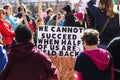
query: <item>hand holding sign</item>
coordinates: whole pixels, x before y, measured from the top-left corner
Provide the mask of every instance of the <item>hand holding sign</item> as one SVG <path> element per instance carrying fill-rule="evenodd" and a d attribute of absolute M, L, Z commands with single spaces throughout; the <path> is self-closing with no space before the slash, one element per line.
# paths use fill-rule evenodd
<path fill-rule="evenodd" d="M 68 57 L 76 57 L 80 51 L 81 52 L 83 49 L 82 42 L 80 38 L 80 36 L 82 32 L 84 29 L 81 27 L 67 27 L 51 26 L 43 26 L 39 27 L 38 33 L 37 48 L 46 53 L 47 55 L 52 56 Z"/>

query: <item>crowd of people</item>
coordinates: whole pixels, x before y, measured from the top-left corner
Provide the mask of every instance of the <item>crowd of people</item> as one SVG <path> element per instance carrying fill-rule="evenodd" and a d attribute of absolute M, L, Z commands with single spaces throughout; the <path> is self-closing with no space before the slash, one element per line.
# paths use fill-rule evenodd
<path fill-rule="evenodd" d="M 120 45 L 120 37 L 119 9 L 119 5 L 117 7 L 116 11 L 114 10 L 116 5 L 115 5 L 113 0 L 88 0 L 87 2 L 86 0 L 86 5 L 83 12 L 79 12 L 78 10 L 74 9 L 72 10 L 70 5 L 67 5 L 62 8 L 63 11 L 59 11 L 56 13 L 54 13 L 54 9 L 50 8 L 46 9 L 46 13 L 42 14 L 42 19 L 40 15 L 39 15 L 35 18 L 34 19 L 31 15 L 31 11 L 27 9 L 25 5 L 20 6 L 19 5 L 17 10 L 18 12 L 17 14 L 13 16 L 12 8 L 12 4 L 7 4 L 3 5 L 3 8 L 0 8 L 0 62 L 0 80 L 59 80 L 58 75 L 58 70 L 54 65 L 48 55 L 47 55 L 41 51 L 36 49 L 37 41 L 37 30 L 42 24 L 43 21 L 45 26 L 46 25 L 58 26 L 63 27 L 82 27 L 85 29 L 80 37 L 83 43 L 84 49 L 84 51 L 79 53 L 77 57 L 76 56 L 76 61 L 74 67 L 74 69 L 76 73 L 76 80 L 120 80 L 120 53 L 119 55 L 120 49 L 119 51 Z M 22 10 L 22 6 L 24 10 L 24 15 L 22 11 Z M 81 2 L 85 0 L 80 0 Z M 118 0 L 118 5 L 120 1 Z M 27 20 L 27 25 L 26 23 Z"/>

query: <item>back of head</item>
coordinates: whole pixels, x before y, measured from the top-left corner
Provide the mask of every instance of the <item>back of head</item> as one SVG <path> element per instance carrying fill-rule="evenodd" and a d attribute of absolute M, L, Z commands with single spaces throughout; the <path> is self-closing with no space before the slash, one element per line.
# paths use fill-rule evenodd
<path fill-rule="evenodd" d="M 12 5 L 8 3 L 9 4 L 5 4 L 3 7 L 3 9 L 7 10 L 9 7 L 12 7 Z"/>
<path fill-rule="evenodd" d="M 87 45 L 97 45 L 99 40 L 99 32 L 97 30 L 91 29 L 88 29 L 84 30 L 83 34 L 81 36 L 82 41 L 85 41 Z"/>
<path fill-rule="evenodd" d="M 15 38 L 18 43 L 25 42 L 29 42 L 32 38 L 32 32 L 30 28 L 26 25 L 24 24 L 20 24 L 15 31 Z"/>
<path fill-rule="evenodd" d="M 99 7 L 101 11 L 106 12 L 106 15 L 111 18 L 113 18 L 115 14 L 114 9 L 113 11 L 114 5 L 113 0 L 99 0 Z"/>
<path fill-rule="evenodd" d="M 53 12 L 53 9 L 51 8 L 47 8 L 47 9 L 46 11 L 47 15 L 51 12 Z"/>
<path fill-rule="evenodd" d="M 64 10 L 67 12 L 71 12 L 71 8 L 70 5 L 66 5 L 63 9 Z"/>

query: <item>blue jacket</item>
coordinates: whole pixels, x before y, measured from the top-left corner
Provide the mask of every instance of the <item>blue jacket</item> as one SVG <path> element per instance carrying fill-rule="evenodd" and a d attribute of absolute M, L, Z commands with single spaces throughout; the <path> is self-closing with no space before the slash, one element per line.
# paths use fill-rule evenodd
<path fill-rule="evenodd" d="M 6 56 L 6 51 L 4 50 L 2 45 L 0 45 L 0 73 L 3 71 L 8 61 L 7 54 Z"/>
<path fill-rule="evenodd" d="M 6 20 L 7 18 L 8 22 L 9 20 L 12 25 L 12 30 L 15 30 L 17 28 L 18 24 L 17 19 L 15 17 L 11 16 L 6 16 Z"/>

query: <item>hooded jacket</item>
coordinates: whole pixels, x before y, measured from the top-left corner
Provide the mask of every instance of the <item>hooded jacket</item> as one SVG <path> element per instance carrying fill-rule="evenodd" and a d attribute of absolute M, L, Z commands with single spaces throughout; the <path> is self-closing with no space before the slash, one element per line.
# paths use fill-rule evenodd
<path fill-rule="evenodd" d="M 110 59 L 110 57 L 107 51 L 102 49 L 97 49 L 95 50 L 94 50 L 90 51 L 92 50 L 88 51 L 89 50 L 84 51 L 85 56 L 86 55 L 94 62 L 98 69 L 103 70 L 107 69 L 109 65 Z"/>
<path fill-rule="evenodd" d="M 111 56 L 108 54 L 108 51 L 101 49 L 98 48 L 94 50 L 86 50 L 78 55 L 75 66 L 75 70 L 81 73 L 83 76 L 82 75 L 83 80 L 112 80 L 113 76 L 112 78 L 113 74 L 112 76 L 113 72 L 113 65 Z"/>
<path fill-rule="evenodd" d="M 4 42 L 3 44 L 6 45 L 11 45 L 12 43 L 13 38 L 15 35 L 13 31 L 12 32 L 12 27 L 9 23 L 9 25 L 4 22 L 1 20 L 0 21 L 0 32 L 4 39 L 3 43 Z"/>
<path fill-rule="evenodd" d="M 14 66 L 13 64 L 12 67 L 10 71 L 8 76 L 7 76 L 6 80 L 47 80 L 49 78 L 54 77 L 55 79 L 56 80 L 57 80 L 57 71 L 55 67 L 55 65 L 54 67 L 49 57 L 44 53 L 38 50 L 37 51 L 35 47 L 32 43 L 28 42 L 26 42 L 24 43 L 18 44 L 10 48 L 10 51 L 8 53 L 8 63 L 7 67 L 3 73 L 1 75 L 0 73 L 0 78 L 6 74 L 7 70 L 10 66 L 12 63 L 10 62 L 14 62 Z"/>

